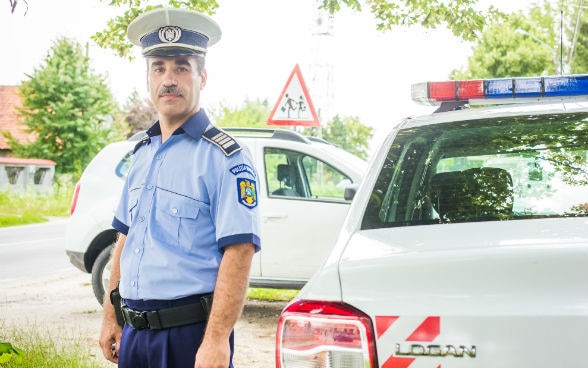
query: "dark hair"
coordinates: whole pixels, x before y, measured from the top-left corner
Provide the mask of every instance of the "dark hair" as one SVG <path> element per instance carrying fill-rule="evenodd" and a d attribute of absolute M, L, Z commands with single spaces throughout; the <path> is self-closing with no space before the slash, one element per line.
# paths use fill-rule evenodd
<path fill-rule="evenodd" d="M 199 74 L 201 74 L 205 68 L 205 59 L 204 55 L 196 55 L 196 61 Z"/>
<path fill-rule="evenodd" d="M 205 68 L 205 56 L 200 54 L 196 54 L 198 55 L 191 55 L 195 58 L 197 66 L 197 70 L 199 74 L 202 74 Z M 147 70 L 149 70 L 149 57 L 146 57 L 145 60 L 146 60 Z"/>

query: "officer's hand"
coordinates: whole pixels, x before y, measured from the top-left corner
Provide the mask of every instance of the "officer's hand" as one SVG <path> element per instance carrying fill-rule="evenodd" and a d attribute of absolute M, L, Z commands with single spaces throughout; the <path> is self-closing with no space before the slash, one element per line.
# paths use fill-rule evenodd
<path fill-rule="evenodd" d="M 114 363 L 118 363 L 118 359 L 120 343 L 122 332 L 122 328 L 118 324 L 114 315 L 112 316 L 105 314 L 103 321 L 101 330 L 101 334 L 99 342 L 104 356 L 108 360 Z"/>
<path fill-rule="evenodd" d="M 210 339 L 208 340 L 205 338 L 198 350 L 196 356 L 195 368 L 225 368 L 229 367 L 230 357 L 230 345 L 228 339 L 227 339 L 222 342 L 213 343 Z"/>

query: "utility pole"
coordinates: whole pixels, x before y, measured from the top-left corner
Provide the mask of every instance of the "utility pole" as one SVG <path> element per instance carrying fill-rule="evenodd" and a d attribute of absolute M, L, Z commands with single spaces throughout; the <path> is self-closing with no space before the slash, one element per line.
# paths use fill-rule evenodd
<path fill-rule="evenodd" d="M 331 62 L 333 45 L 334 45 L 334 21 L 333 16 L 320 11 L 313 20 L 312 26 L 311 51 L 311 61 L 309 67 L 310 79 L 309 77 L 310 93 L 321 124 L 332 117 L 332 108 L 334 97 L 334 77 L 333 66 Z M 322 136 L 321 130 L 319 129 L 320 136 Z"/>

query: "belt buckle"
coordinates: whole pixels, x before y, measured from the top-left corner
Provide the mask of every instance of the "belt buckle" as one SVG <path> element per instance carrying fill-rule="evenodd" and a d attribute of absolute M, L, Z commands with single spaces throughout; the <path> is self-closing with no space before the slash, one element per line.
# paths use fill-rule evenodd
<path fill-rule="evenodd" d="M 143 312 L 130 309 L 128 310 L 130 319 L 129 324 L 134 328 L 139 330 L 143 329 L 147 329 L 149 328 L 149 324 L 146 313 L 148 312 L 143 311 Z"/>

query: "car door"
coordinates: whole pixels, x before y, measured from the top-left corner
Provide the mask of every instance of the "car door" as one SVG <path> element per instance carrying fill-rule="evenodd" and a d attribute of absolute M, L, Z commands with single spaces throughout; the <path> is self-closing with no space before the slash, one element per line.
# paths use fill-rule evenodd
<path fill-rule="evenodd" d="M 344 200 L 345 185 L 352 182 L 350 177 L 336 168 L 328 162 L 296 150 L 271 147 L 263 147 L 263 167 L 265 171 L 267 196 L 262 203 L 261 212 L 261 234 L 262 238 L 261 265 L 261 274 L 263 278 L 274 279 L 308 279 L 323 261 L 334 244 L 340 228 L 349 208 L 349 202 Z"/>

